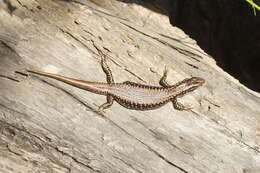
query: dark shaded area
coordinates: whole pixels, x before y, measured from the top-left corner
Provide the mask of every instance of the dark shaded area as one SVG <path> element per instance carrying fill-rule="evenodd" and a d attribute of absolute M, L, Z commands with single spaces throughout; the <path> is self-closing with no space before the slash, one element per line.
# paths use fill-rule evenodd
<path fill-rule="evenodd" d="M 14 6 L 13 6 L 9 0 L 3 0 L 3 1 L 6 5 L 10 13 L 11 13 L 18 8 Z"/>
<path fill-rule="evenodd" d="M 181 0 L 176 2 L 170 12 L 170 20 L 172 24 L 181 28 L 188 34 L 197 41 L 200 46 L 209 54 L 213 56 L 217 62 L 219 66 L 239 80 L 239 81 L 255 91 L 260 91 L 260 15 L 259 11 L 257 16 L 254 16 L 253 9 L 243 0 L 238 1 L 220 0 L 213 1 L 197 0 Z"/>
<path fill-rule="evenodd" d="M 260 11 L 256 11 L 256 17 L 252 8 L 245 0 L 236 0 L 232 1 L 228 0 L 217 0 L 213 1 L 203 0 L 149 0 L 138 1 L 125 0 L 122 2 L 133 3 L 137 3 L 153 10 L 157 12 L 169 15 L 170 21 L 173 26 L 176 26 L 182 29 L 191 37 L 196 40 L 199 46 L 209 54 L 214 57 L 218 65 L 245 85 L 254 90 L 260 92 Z M 254 0 L 255 3 L 260 4 L 260 0 Z"/>
<path fill-rule="evenodd" d="M 117 0 L 119 1 L 127 3 L 134 3 L 145 6 L 145 7 L 150 9 L 154 11 L 159 13 L 166 14 L 168 15 L 171 10 L 171 5 L 173 4 L 170 4 L 175 2 L 175 0 Z"/>

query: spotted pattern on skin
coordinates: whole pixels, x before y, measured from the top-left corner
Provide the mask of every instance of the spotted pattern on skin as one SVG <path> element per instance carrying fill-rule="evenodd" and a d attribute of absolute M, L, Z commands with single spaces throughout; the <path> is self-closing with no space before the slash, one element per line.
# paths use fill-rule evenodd
<path fill-rule="evenodd" d="M 155 89 L 159 91 L 161 89 L 166 89 L 164 87 L 152 86 L 141 84 L 129 81 L 126 81 L 121 84 L 124 84 L 129 85 L 129 86 L 141 88 L 146 89 Z"/>
<path fill-rule="evenodd" d="M 152 110 L 160 107 L 164 105 L 170 101 L 173 99 L 171 98 L 167 98 L 159 102 L 151 104 L 141 104 L 136 102 L 132 102 L 125 99 L 123 99 L 119 97 L 114 96 L 115 101 L 124 107 L 129 109 L 140 110 Z"/>

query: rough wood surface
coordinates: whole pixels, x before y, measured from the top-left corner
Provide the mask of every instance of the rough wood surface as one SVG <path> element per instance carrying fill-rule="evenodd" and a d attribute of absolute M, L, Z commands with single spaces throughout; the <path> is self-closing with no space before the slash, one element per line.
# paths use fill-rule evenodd
<path fill-rule="evenodd" d="M 182 31 L 170 25 L 167 17 L 153 12 L 138 5 L 125 3 L 112 0 L 86 1 L 82 3 L 48 0 L 10 0 L 9 9 L 6 5 L 7 0 L 0 2 L 1 7 L 0 12 L 0 172 L 7 173 L 51 172 L 85 172 L 151 172 L 172 173 L 179 172 L 202 173 L 220 172 L 239 173 L 260 172 L 260 95 L 246 88 L 233 78 L 216 66 L 214 60 L 197 47 L 195 42 L 187 37 Z M 165 66 L 169 69 L 168 81 L 174 83 L 190 76 L 198 76 L 206 79 L 206 84 L 194 92 L 181 99 L 184 104 L 190 104 L 195 108 L 190 111 L 176 111 L 170 103 L 160 109 L 149 111 L 136 111 L 126 109 L 115 103 L 103 116 L 98 115 L 95 111 L 99 105 L 105 102 L 105 97 L 84 91 L 50 79 L 33 75 L 27 76 L 24 69 L 29 68 L 62 74 L 66 76 L 93 81 L 105 81 L 105 77 L 99 64 L 100 58 L 97 52 L 97 47 L 107 54 L 116 81 L 121 82 L 127 80 L 148 84 L 157 85 Z"/>

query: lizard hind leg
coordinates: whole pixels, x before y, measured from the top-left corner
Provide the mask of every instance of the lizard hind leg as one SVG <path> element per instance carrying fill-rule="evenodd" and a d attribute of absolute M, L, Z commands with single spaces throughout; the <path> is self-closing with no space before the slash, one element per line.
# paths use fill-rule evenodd
<path fill-rule="evenodd" d="M 108 83 L 114 83 L 114 81 L 112 73 L 108 65 L 107 64 L 106 60 L 107 58 L 103 53 L 99 53 L 101 54 L 101 65 L 103 70 L 106 75 L 107 84 Z"/>
<path fill-rule="evenodd" d="M 107 102 L 106 102 L 103 104 L 99 106 L 98 111 L 100 113 L 104 112 L 104 110 L 112 106 L 114 99 L 111 95 L 107 95 Z"/>
<path fill-rule="evenodd" d="M 159 83 L 162 87 L 168 87 L 171 85 L 167 83 L 166 80 L 168 73 L 168 71 L 166 65 L 163 73 L 163 75 L 160 80 Z"/>
<path fill-rule="evenodd" d="M 185 110 L 189 110 L 193 108 L 190 106 L 186 106 L 179 102 L 178 102 L 176 98 L 172 100 L 173 106 L 174 108 L 181 111 Z"/>

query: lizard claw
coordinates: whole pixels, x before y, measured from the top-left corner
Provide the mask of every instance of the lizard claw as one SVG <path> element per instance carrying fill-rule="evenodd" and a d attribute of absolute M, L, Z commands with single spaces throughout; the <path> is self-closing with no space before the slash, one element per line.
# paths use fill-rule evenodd
<path fill-rule="evenodd" d="M 182 110 L 187 110 L 185 111 L 193 109 L 194 107 L 190 105 L 186 106 L 184 106 Z"/>
<path fill-rule="evenodd" d="M 99 106 L 98 110 L 95 112 L 98 114 L 104 116 L 105 111 L 104 111 L 103 107 Z"/>

